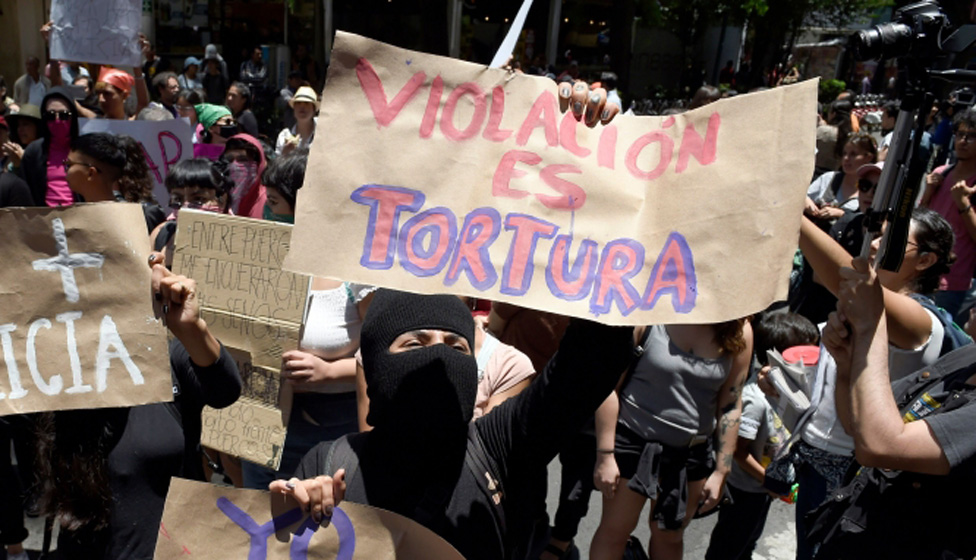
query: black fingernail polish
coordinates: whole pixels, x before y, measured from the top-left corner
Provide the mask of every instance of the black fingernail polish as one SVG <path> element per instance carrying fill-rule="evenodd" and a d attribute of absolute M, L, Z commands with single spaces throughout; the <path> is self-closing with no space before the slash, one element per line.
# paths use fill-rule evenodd
<path fill-rule="evenodd" d="M 582 113 L 582 103 L 580 102 L 576 102 L 573 107 L 573 111 L 578 114 Z"/>
<path fill-rule="evenodd" d="M 154 295 L 156 301 L 162 301 L 163 298 L 161 293 L 159 292 L 155 292 Z"/>
<path fill-rule="evenodd" d="M 610 111 L 607 109 L 605 109 L 602 114 L 601 118 L 603 119 L 601 120 L 608 120 L 610 115 Z"/>

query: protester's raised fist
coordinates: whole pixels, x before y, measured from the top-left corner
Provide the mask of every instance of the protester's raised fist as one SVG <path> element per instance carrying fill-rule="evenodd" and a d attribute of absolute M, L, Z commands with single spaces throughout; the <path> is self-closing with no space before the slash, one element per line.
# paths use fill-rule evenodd
<path fill-rule="evenodd" d="M 182 275 L 177 275 L 167 269 L 163 264 L 163 257 L 161 253 L 154 253 L 149 256 L 149 264 L 152 268 L 152 288 L 154 309 L 158 316 L 162 317 L 165 324 L 176 337 L 192 329 L 203 330 L 199 313 L 199 305 L 195 281 Z"/>

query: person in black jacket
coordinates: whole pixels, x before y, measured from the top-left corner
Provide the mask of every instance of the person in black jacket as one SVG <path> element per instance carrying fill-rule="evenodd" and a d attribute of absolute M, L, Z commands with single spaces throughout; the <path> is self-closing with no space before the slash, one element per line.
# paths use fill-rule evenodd
<path fill-rule="evenodd" d="M 611 391 L 631 359 L 633 329 L 607 326 L 580 320 L 572 321 L 555 356 L 532 386 L 471 424 L 477 384 L 477 362 L 472 355 L 474 324 L 467 307 L 454 295 L 427 296 L 387 290 L 377 291 L 362 328 L 361 348 L 370 401 L 368 421 L 375 429 L 316 446 L 303 460 L 294 478 L 272 482 L 271 491 L 293 496 L 318 520 L 329 518 L 333 508 L 342 498 L 387 509 L 414 519 L 441 535 L 468 559 L 498 559 L 512 557 L 525 540 L 536 497 L 530 487 L 539 469 L 545 468 L 566 440 L 577 432 Z"/>
<path fill-rule="evenodd" d="M 58 202 L 70 204 L 70 191 L 65 192 L 67 184 L 63 174 L 58 169 L 66 155 L 71 142 L 79 135 L 78 113 L 75 107 L 72 93 L 64 87 L 55 87 L 48 91 L 42 102 L 41 108 L 42 126 L 40 127 L 41 137 L 25 147 L 21 165 L 21 175 L 30 188 L 35 206 L 56 206 Z M 49 170 L 54 170 L 55 176 L 49 178 Z M 57 111 L 51 108 L 56 105 Z"/>
<path fill-rule="evenodd" d="M 38 478 L 41 482 L 44 513 L 57 516 L 61 524 L 56 558 L 93 560 L 102 559 L 148 560 L 152 558 L 171 476 L 204 480 L 199 448 L 203 407 L 224 408 L 236 402 L 241 390 L 241 380 L 234 359 L 211 333 L 200 315 L 195 281 L 169 272 L 162 264 L 162 255 L 152 254 L 149 262 L 153 269 L 151 288 L 166 325 L 174 337 L 169 347 L 175 401 L 124 408 L 64 411 L 43 414 L 39 424 Z"/>

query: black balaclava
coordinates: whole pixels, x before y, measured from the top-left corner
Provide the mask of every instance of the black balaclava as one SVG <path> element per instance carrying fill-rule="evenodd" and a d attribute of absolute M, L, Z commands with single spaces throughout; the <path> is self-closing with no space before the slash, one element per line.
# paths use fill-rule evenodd
<path fill-rule="evenodd" d="M 398 336 L 406 332 L 418 330 L 444 330 L 466 337 L 472 352 L 474 347 L 474 322 L 467 308 L 459 298 L 449 295 L 424 295 L 388 290 L 378 290 L 374 296 L 363 324 L 361 339 L 362 359 L 370 402 L 367 422 L 374 427 L 398 430 L 462 427 L 471 421 L 477 392 L 477 364 L 475 358 L 446 345 L 441 344 L 394 354 L 389 352 L 389 347 Z"/>

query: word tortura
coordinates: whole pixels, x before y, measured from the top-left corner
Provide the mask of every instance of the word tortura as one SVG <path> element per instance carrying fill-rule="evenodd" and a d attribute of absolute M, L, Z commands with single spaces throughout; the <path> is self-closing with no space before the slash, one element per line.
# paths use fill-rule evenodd
<path fill-rule="evenodd" d="M 560 228 L 555 224 L 526 214 L 510 213 L 503 218 L 496 209 L 489 207 L 476 208 L 465 216 L 459 230 L 457 216 L 447 207 L 435 207 L 420 211 L 427 197 L 419 191 L 406 188 L 380 185 L 365 185 L 353 192 L 350 199 L 370 208 L 360 265 L 371 270 L 391 269 L 395 259 L 408 272 L 418 277 L 430 277 L 446 271 L 443 280 L 445 286 L 453 286 L 463 274 L 474 288 L 482 292 L 492 288 L 500 281 L 499 292 L 506 295 L 522 296 L 529 290 L 533 277 L 535 256 L 540 240 L 552 240 L 545 272 L 545 281 L 552 295 L 568 302 L 590 298 L 589 311 L 596 315 L 608 313 L 614 302 L 624 317 L 636 309 L 651 310 L 663 295 L 670 295 L 674 312 L 687 313 L 694 309 L 697 293 L 696 277 L 692 250 L 679 232 L 670 232 L 654 264 L 642 294 L 630 280 L 641 271 L 645 262 L 645 249 L 638 241 L 628 238 L 613 239 L 600 248 L 595 240 L 585 239 L 579 242 L 575 259 L 570 263 L 573 233 L 557 235 Z M 502 227 L 512 233 L 500 278 L 488 252 L 500 235 Z M 416 213 L 400 225 L 403 212 Z"/>
<path fill-rule="evenodd" d="M 436 76 L 430 84 L 427 102 L 419 127 L 419 138 L 430 139 L 438 123 L 442 136 L 455 141 L 465 141 L 479 137 L 497 143 L 513 140 L 516 146 L 525 147 L 536 128 L 543 128 L 547 147 L 562 148 L 580 159 L 590 157 L 594 150 L 577 143 L 577 119 L 568 111 L 557 125 L 559 101 L 551 91 L 544 91 L 537 97 L 517 130 L 500 128 L 505 112 L 505 89 L 496 85 L 489 94 L 474 82 L 461 83 L 449 93 L 441 109 L 445 86 L 442 76 Z M 660 129 L 650 131 L 633 140 L 624 153 L 623 163 L 629 175 L 640 181 L 653 181 L 665 173 L 675 159 L 674 172 L 678 174 L 686 171 L 693 156 L 702 166 L 716 162 L 718 134 L 721 122 L 720 114 L 713 111 L 708 120 L 704 137 L 690 124 L 680 131 L 680 143 L 675 150 L 676 139 L 671 134 L 676 121 L 673 116 L 663 120 Z M 361 57 L 356 66 L 357 77 L 378 126 L 388 127 L 425 84 L 427 77 L 423 71 L 415 73 L 390 101 L 377 73 L 367 59 Z M 534 195 L 545 207 L 562 210 L 574 210 L 582 207 L 587 199 L 585 190 L 563 176 L 583 173 L 580 166 L 572 164 L 551 164 L 539 169 L 539 179 L 558 194 L 552 195 L 538 193 Z M 493 176 L 492 191 L 493 196 L 522 199 L 531 193 L 510 186 L 513 179 L 525 176 L 527 171 L 515 168 L 517 164 L 533 167 L 544 161 L 540 154 L 524 149 L 513 149 L 503 155 Z M 614 170 L 617 164 L 618 128 L 611 124 L 603 127 L 595 151 L 598 167 Z M 455 125 L 455 113 L 463 98 L 468 98 L 474 109 L 469 122 L 461 130 Z M 655 144 L 657 148 L 656 166 L 646 165 L 654 156 L 641 156 Z"/>

